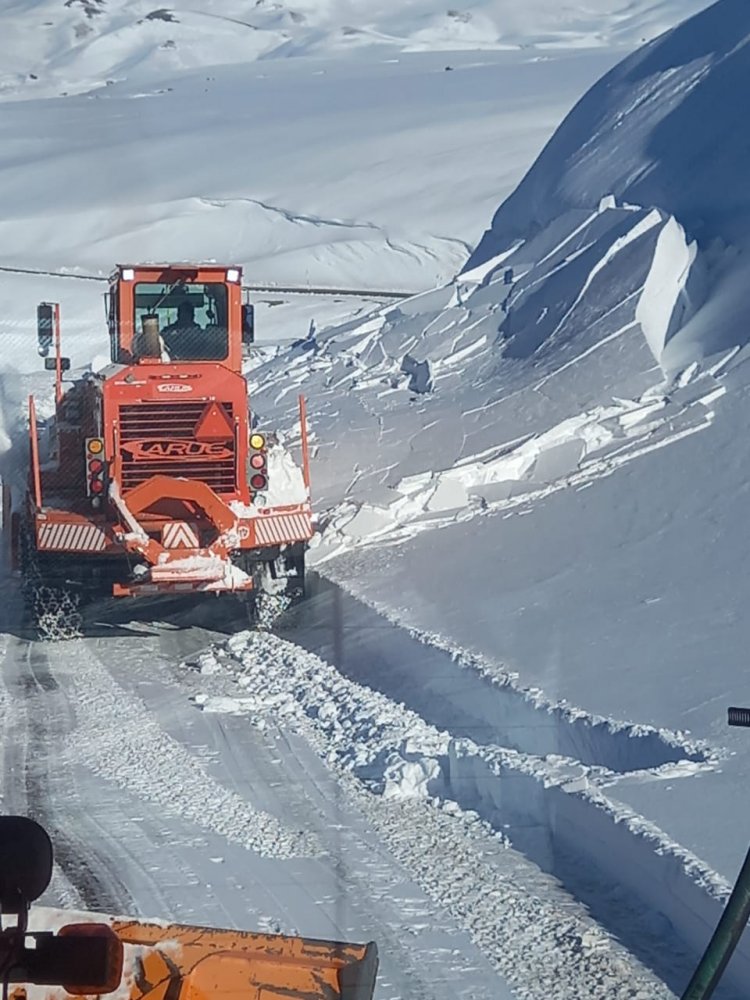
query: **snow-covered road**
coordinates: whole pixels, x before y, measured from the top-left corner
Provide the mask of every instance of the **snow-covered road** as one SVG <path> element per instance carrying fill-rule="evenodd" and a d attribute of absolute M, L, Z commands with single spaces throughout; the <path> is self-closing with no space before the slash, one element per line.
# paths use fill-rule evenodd
<path fill-rule="evenodd" d="M 46 647 L 23 637 L 17 600 L 10 582 L 4 587 L 5 634 L 2 705 L 6 718 L 4 757 L 4 802 L 6 809 L 34 816 L 47 826 L 56 845 L 57 869 L 46 903 L 225 926 L 292 932 L 321 937 L 377 940 L 383 952 L 378 997 L 508 997 L 488 959 L 409 876 L 310 746 L 293 733 L 271 725 L 261 729 L 233 716 L 197 711 L 189 698 L 193 686 L 179 662 L 220 635 L 174 623 L 151 626 L 141 623 L 73 643 Z"/>
<path fill-rule="evenodd" d="M 245 632 L 240 608 L 170 600 L 145 608 L 134 621 L 123 607 L 106 607 L 89 620 L 87 639 L 45 646 L 27 638 L 13 579 L 3 583 L 4 805 L 42 820 L 52 833 L 58 854 L 55 878 L 45 902 L 178 920 L 378 942 L 382 960 L 377 998 L 485 998 L 598 997 L 670 997 L 685 981 L 691 959 L 684 944 L 710 914 L 709 894 L 674 874 L 678 867 L 667 851 L 664 872 L 673 878 L 674 898 L 659 900 L 660 868 L 647 866 L 654 849 L 628 816 L 614 813 L 600 791 L 620 775 L 690 771 L 703 766 L 704 751 L 654 731 L 616 731 L 535 703 L 484 667 L 398 627 L 323 579 L 314 579 L 312 596 L 280 622 L 279 635 Z M 639 896 L 644 871 L 654 880 L 654 898 Z M 615 885 L 615 871 L 627 860 L 636 874 Z M 692 918 L 670 927 L 684 902 L 691 906 Z"/>

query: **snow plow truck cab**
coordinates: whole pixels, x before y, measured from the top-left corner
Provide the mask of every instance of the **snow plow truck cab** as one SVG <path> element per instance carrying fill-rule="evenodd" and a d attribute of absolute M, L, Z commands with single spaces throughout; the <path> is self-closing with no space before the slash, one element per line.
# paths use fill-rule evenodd
<path fill-rule="evenodd" d="M 137 597 L 168 592 L 240 592 L 254 602 L 253 593 L 298 595 L 303 589 L 305 549 L 312 533 L 305 404 L 300 396 L 299 430 L 300 468 L 251 413 L 242 368 L 243 350 L 252 340 L 252 307 L 243 301 L 241 268 L 209 264 L 119 265 L 111 276 L 106 297 L 111 361 L 103 370 L 62 381 L 69 364 L 61 355 L 59 306 L 43 302 L 38 309 L 39 349 L 56 375 L 56 406 L 53 418 L 41 423 L 33 396 L 29 400 L 29 475 L 24 504 L 12 515 L 13 549 L 22 571 L 25 593 L 40 633 L 49 638 L 63 638 L 67 629 L 78 629 L 77 612 L 84 599 L 98 596 Z M 274 468 L 280 461 L 283 473 L 274 480 Z"/>

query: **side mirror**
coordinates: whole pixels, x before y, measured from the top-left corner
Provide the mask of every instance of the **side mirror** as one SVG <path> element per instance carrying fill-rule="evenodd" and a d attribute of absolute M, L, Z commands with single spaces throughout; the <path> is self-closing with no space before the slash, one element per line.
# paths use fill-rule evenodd
<path fill-rule="evenodd" d="M 56 371 L 57 367 L 57 361 L 55 357 L 45 357 L 45 370 L 50 371 Z M 65 372 L 70 370 L 71 365 L 70 358 L 66 357 L 61 357 L 60 359 L 61 371 Z"/>
<path fill-rule="evenodd" d="M 254 306 L 251 304 L 243 304 L 242 309 L 242 341 L 243 345 L 249 345 L 253 344 L 255 339 L 254 312 Z"/>
<path fill-rule="evenodd" d="M 0 816 L 0 907 L 7 912 L 20 912 L 45 892 L 51 878 L 53 867 L 53 854 L 51 842 L 43 828 L 33 820 L 18 816 Z"/>
<path fill-rule="evenodd" d="M 62 985 L 69 994 L 88 996 L 115 992 L 121 983 L 123 967 L 123 943 L 108 924 L 73 924 L 62 927 L 56 935 L 50 931 L 28 932 L 28 911 L 31 903 L 42 895 L 50 883 L 53 870 L 53 850 L 49 837 L 43 828 L 33 820 L 18 816 L 0 816 L 0 908 L 4 914 L 17 914 L 16 928 L 4 928 L 0 938 L 0 962 L 4 971 L 4 986 L 10 982 L 48 986 Z"/>
<path fill-rule="evenodd" d="M 41 302 L 37 308 L 37 320 L 38 352 L 43 358 L 48 355 L 53 343 L 55 325 L 56 303 Z"/>

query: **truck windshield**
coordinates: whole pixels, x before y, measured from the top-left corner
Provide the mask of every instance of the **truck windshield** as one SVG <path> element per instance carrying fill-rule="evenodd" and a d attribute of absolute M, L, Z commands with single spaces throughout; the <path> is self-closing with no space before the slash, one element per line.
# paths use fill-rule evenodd
<path fill-rule="evenodd" d="M 174 283 L 139 283 L 135 285 L 134 315 L 136 331 L 140 332 L 147 328 L 153 329 L 157 320 L 162 353 L 171 361 L 186 360 L 223 360 L 228 355 L 227 288 L 223 283 L 191 283 L 180 282 Z"/>

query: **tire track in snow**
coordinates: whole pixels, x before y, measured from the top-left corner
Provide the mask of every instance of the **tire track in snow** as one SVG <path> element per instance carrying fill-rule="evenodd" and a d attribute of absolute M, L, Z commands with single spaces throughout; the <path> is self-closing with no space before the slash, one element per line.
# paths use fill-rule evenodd
<path fill-rule="evenodd" d="M 46 654 L 41 644 L 10 638 L 3 672 L 8 698 L 4 777 L 4 801 L 6 809 L 30 816 L 43 824 L 54 844 L 55 872 L 49 892 L 63 905 L 122 914 L 132 908 L 132 898 L 105 856 L 100 854 L 101 832 L 79 800 L 75 776 L 60 748 L 67 735 L 75 726 L 75 718 L 63 692 L 50 672 Z"/>
<path fill-rule="evenodd" d="M 265 857 L 290 858 L 314 855 L 320 849 L 316 840 L 303 831 L 289 829 L 275 817 L 258 809 L 211 778 L 201 761 L 164 732 L 143 702 L 131 695 L 115 681 L 81 639 L 66 645 L 76 665 L 71 677 L 71 692 L 78 710 L 79 726 L 66 743 L 73 757 L 101 777 L 124 786 L 133 794 L 161 808 L 166 815 L 181 818 Z"/>
<path fill-rule="evenodd" d="M 331 801 L 324 801 L 331 788 L 318 789 L 301 755 L 297 754 L 291 740 L 270 721 L 269 740 L 283 742 L 283 765 L 273 763 L 271 758 L 259 757 L 254 762 L 263 783 L 284 782 L 285 798 L 291 805 L 291 812 L 301 827 L 312 830 L 335 870 L 337 898 L 342 901 L 337 920 L 340 935 L 350 935 L 347 925 L 351 923 L 353 914 L 357 914 L 361 925 L 368 927 L 368 935 L 376 940 L 380 955 L 379 983 L 383 986 L 383 977 L 389 969 L 397 977 L 399 994 L 410 1000 L 434 1000 L 436 990 L 429 971 L 419 967 L 419 955 L 410 949 L 404 938 L 403 914 L 399 923 L 393 923 L 365 909 L 370 901 L 379 894 L 384 879 L 374 872 L 374 859 L 369 855 L 359 871 L 351 862 L 351 857 L 364 854 L 356 834 L 345 824 L 337 837 L 333 839 L 325 818 L 331 809 Z M 273 933 L 290 933 L 282 920 L 272 918 L 268 929 Z M 235 752 L 233 747 L 238 741 L 232 740 L 221 725 L 230 756 Z M 490 1000 L 489 995 L 483 992 L 470 995 L 470 1000 Z M 290 782 L 295 782 L 299 787 L 286 797 Z M 460 986 L 456 984 L 455 998 L 461 996 Z M 299 892 L 306 892 L 302 885 Z"/>

